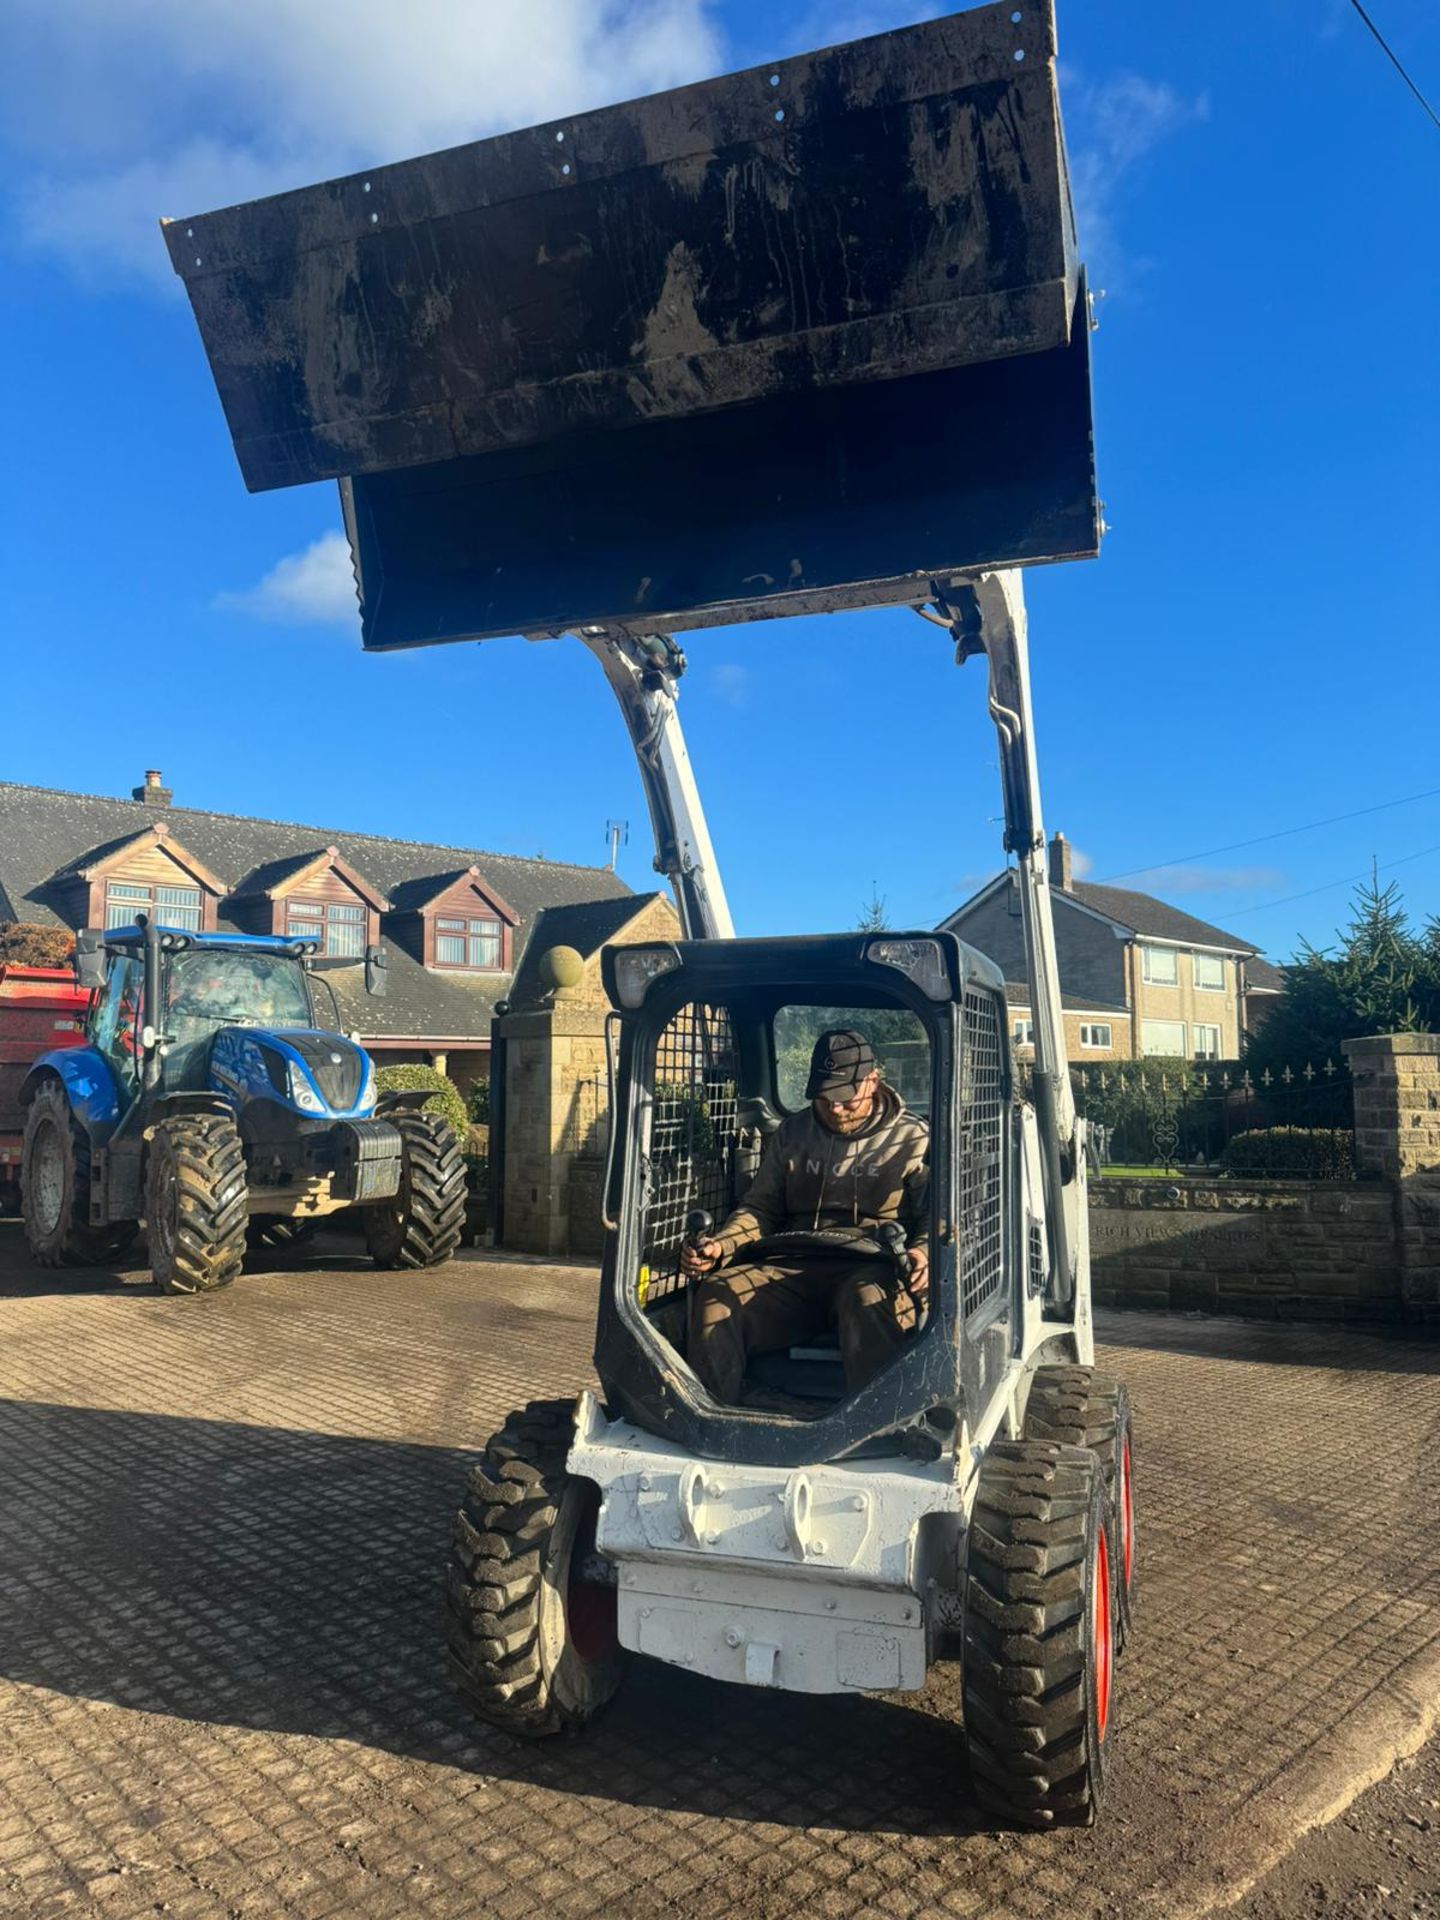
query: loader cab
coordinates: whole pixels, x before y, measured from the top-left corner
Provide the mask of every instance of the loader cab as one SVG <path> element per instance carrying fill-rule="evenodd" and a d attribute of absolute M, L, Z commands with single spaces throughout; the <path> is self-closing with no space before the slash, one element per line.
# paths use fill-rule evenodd
<path fill-rule="evenodd" d="M 773 941 L 688 942 L 608 951 L 604 969 L 617 1025 L 606 1243 L 596 1361 L 608 1402 L 624 1416 L 707 1457 L 795 1464 L 839 1458 L 859 1447 L 905 1443 L 939 1452 L 964 1414 L 967 1372 L 978 1388 L 977 1365 L 1002 1366 L 1008 1346 L 1005 1288 L 1012 1237 L 1011 1182 L 1015 1139 L 1001 976 L 989 962 L 948 935 L 848 935 Z M 924 1322 L 907 1330 L 888 1366 L 847 1394 L 834 1342 L 823 1336 L 751 1361 L 739 1402 L 724 1405 L 709 1396 L 686 1359 L 692 1288 L 680 1264 L 689 1218 L 701 1209 L 719 1223 L 744 1197 L 769 1141 L 788 1115 L 803 1109 L 811 1045 L 820 1031 L 837 1026 L 857 1027 L 871 1038 L 885 1083 L 930 1124 L 930 1289 Z"/>

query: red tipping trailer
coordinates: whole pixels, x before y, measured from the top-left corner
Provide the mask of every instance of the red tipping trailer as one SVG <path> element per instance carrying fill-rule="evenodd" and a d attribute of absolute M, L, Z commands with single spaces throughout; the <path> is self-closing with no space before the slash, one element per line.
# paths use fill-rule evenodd
<path fill-rule="evenodd" d="M 19 1090 L 33 1061 L 43 1053 L 83 1043 L 89 993 L 77 986 L 71 969 L 0 964 L 0 1212 L 18 1211 L 24 1118 L 19 1102 Z"/>

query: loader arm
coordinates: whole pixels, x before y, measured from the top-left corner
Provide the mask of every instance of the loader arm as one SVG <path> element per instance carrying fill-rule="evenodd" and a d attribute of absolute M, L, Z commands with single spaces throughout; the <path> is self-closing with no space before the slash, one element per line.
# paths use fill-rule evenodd
<path fill-rule="evenodd" d="M 664 633 L 633 634 L 616 628 L 584 627 L 577 635 L 600 663 L 619 704 L 632 743 L 650 815 L 656 850 L 654 865 L 672 887 L 686 939 L 733 939 L 734 927 L 678 714 L 678 683 L 685 669 L 685 656 L 672 638 Z"/>
<path fill-rule="evenodd" d="M 1029 672 L 1026 613 L 1020 572 L 1011 568 L 948 584 L 937 593 L 936 606 L 956 641 L 956 664 L 983 653 L 989 668 L 989 712 L 997 730 L 1005 819 L 1004 846 L 1017 860 L 1021 923 L 1034 1034 L 1034 1093 L 1045 1172 L 1045 1200 L 1057 1306 L 1072 1301 L 1079 1248 L 1066 1193 L 1077 1177 L 1082 1144 L 1070 1078 L 1042 816 Z"/>

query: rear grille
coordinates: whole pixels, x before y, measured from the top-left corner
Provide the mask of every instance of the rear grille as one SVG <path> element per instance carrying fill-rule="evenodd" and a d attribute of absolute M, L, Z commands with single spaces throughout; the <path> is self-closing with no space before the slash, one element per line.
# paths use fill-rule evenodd
<path fill-rule="evenodd" d="M 353 1046 L 323 1034 L 292 1034 L 285 1035 L 286 1043 L 294 1049 L 307 1066 L 327 1104 L 334 1110 L 343 1111 L 353 1107 L 359 1096 L 364 1070 L 363 1056 Z"/>

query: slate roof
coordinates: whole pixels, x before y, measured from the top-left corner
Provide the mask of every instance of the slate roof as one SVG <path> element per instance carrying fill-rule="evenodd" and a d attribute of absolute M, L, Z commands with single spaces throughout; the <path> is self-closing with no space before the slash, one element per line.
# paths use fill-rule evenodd
<path fill-rule="evenodd" d="M 1256 955 L 1246 960 L 1245 975 L 1247 991 L 1270 992 L 1283 992 L 1287 984 L 1285 970 L 1274 965 L 1260 956 Z"/>
<path fill-rule="evenodd" d="M 1212 946 L 1247 955 L 1257 952 L 1253 943 L 1208 924 L 1148 894 L 1076 880 L 1069 890 L 1073 897 L 1138 935 L 1190 945 Z"/>
<path fill-rule="evenodd" d="M 544 954 L 555 946 L 570 946 L 586 960 L 611 940 L 615 939 L 638 913 L 659 896 L 653 893 L 547 907 L 535 921 L 533 936 L 518 967 L 509 998 L 512 1006 L 517 1009 L 539 1003 L 546 991 L 539 977 L 539 963 Z"/>
<path fill-rule="evenodd" d="M 623 900 L 633 908 L 639 899 L 608 869 L 354 832 L 339 828 L 285 822 L 0 782 L 0 910 L 5 918 L 42 924 L 65 924 L 52 882 L 156 823 L 165 823 L 171 837 L 225 882 L 233 895 L 254 894 L 333 844 L 347 863 L 398 906 L 434 897 L 446 876 L 456 876 L 474 866 L 519 916 L 513 946 L 523 968 L 526 942 L 538 916 L 547 908 Z M 350 1026 L 371 1037 L 487 1041 L 493 1003 L 509 995 L 512 975 L 429 972 L 387 936 L 388 992 L 383 1000 L 365 995 L 360 966 L 327 972 Z M 222 903 L 220 925 L 231 926 Z"/>
<path fill-rule="evenodd" d="M 1090 996 L 1076 995 L 1062 991 L 1062 1008 L 1066 1011 L 1081 1013 L 1095 1012 L 1122 1016 L 1128 1019 L 1130 1010 L 1124 1004 Z M 1033 997 L 1027 983 L 1007 981 L 1003 984 L 1007 1005 L 1031 1007 Z"/>

